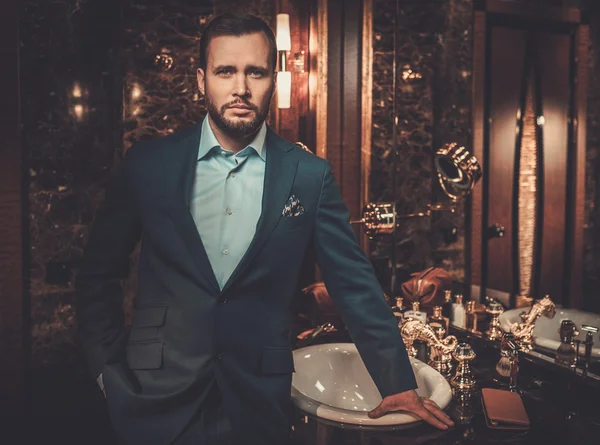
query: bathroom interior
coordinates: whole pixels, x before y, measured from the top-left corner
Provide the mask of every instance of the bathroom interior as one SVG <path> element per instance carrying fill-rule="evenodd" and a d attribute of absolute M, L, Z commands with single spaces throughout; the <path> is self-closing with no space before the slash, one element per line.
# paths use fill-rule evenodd
<path fill-rule="evenodd" d="M 259 15 L 276 30 L 279 45 L 278 88 L 267 123 L 282 137 L 331 162 L 357 238 L 372 264 L 409 353 L 421 395 L 437 402 L 457 424 L 448 431 L 439 431 L 400 411 L 372 420 L 365 414 L 382 400 L 321 280 L 314 254 L 308 250 L 298 285 L 291 339 L 295 365 L 291 394 L 294 407 L 293 441 L 296 445 L 486 444 L 490 443 L 531 444 L 594 443 L 600 435 L 600 92 L 600 2 L 594 0 L 34 0 L 10 0 L 2 17 L 3 43 L 4 148 L 0 152 L 0 409 L 0 433 L 12 443 L 115 444 L 104 399 L 88 371 L 75 337 L 76 317 L 74 281 L 88 234 L 111 171 L 134 142 L 169 134 L 197 123 L 207 114 L 204 99 L 197 89 L 195 76 L 199 37 L 212 17 L 228 11 Z M 494 420 L 481 395 L 490 389 L 503 390 L 499 408 L 510 419 Z M 136 289 L 136 267 L 131 267 L 124 304 L 129 323 Z M 513 395 L 523 402 L 526 422 L 517 411 Z"/>

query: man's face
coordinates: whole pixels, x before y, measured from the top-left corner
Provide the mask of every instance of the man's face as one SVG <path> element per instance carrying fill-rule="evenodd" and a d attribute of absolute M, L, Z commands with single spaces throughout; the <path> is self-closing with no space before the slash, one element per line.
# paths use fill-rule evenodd
<path fill-rule="evenodd" d="M 270 47 L 266 37 L 262 32 L 238 36 L 222 36 L 213 38 L 208 46 L 206 70 L 198 69 L 197 78 L 200 91 L 205 95 L 208 113 L 218 128 L 231 137 L 240 138 L 251 135 L 259 129 L 267 117 L 270 103 L 275 88 L 274 71 L 269 62 Z"/>

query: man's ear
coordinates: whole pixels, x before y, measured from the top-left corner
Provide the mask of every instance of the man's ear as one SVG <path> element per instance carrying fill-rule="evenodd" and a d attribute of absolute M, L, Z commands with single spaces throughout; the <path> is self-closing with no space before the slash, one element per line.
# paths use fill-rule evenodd
<path fill-rule="evenodd" d="M 271 99 L 273 99 L 275 96 L 277 92 L 277 72 L 274 72 L 273 81 L 274 87 L 272 93 Z"/>
<path fill-rule="evenodd" d="M 205 95 L 205 72 L 202 68 L 198 68 L 197 71 L 197 81 L 199 90 L 202 95 Z"/>

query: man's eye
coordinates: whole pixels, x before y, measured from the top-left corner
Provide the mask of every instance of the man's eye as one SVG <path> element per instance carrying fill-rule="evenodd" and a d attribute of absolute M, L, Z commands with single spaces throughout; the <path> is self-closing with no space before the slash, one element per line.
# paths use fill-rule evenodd
<path fill-rule="evenodd" d="M 230 75 L 234 72 L 230 69 L 222 69 L 217 72 L 218 75 Z"/>
<path fill-rule="evenodd" d="M 264 76 L 264 72 L 259 70 L 255 70 L 250 72 L 250 75 L 254 77 L 262 77 Z"/>

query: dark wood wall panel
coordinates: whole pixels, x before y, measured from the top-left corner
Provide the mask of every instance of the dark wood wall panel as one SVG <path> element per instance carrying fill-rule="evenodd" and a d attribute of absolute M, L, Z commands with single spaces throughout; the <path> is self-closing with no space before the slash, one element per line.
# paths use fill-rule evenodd
<path fill-rule="evenodd" d="M 574 101 L 576 123 L 573 138 L 572 168 L 571 173 L 573 178 L 568 201 L 571 229 L 568 235 L 567 244 L 569 248 L 568 252 L 569 306 L 578 308 L 582 308 L 583 264 L 585 185 L 587 120 L 587 102 L 589 67 L 590 29 L 589 25 L 581 25 L 576 32 L 575 47 L 577 61 L 576 66 L 576 72 L 577 80 Z"/>
<path fill-rule="evenodd" d="M 343 115 L 342 102 L 343 96 L 342 83 L 344 63 L 343 56 L 343 14 L 344 6 L 343 2 L 330 0 L 328 4 L 328 69 L 327 74 L 328 92 L 327 115 L 327 147 L 326 154 L 327 158 L 332 165 L 333 173 L 341 186 L 343 180 L 342 171 L 342 125 Z"/>
<path fill-rule="evenodd" d="M 22 164 L 23 156 L 21 146 L 19 99 L 19 40 L 18 35 L 19 1 L 11 0 L 3 4 L 3 13 L 0 17 L 0 54 L 4 63 L 0 76 L 3 116 L 0 120 L 0 132 L 4 136 L 0 148 L 0 353 L 0 424 L 13 417 L 18 418 L 25 408 L 24 387 L 24 375 L 26 351 L 24 329 L 24 310 L 27 300 L 23 277 L 23 265 L 25 246 L 23 229 L 28 227 L 23 206 L 24 187 L 22 183 Z"/>
<path fill-rule="evenodd" d="M 485 112 L 486 47 L 486 14 L 482 11 L 474 11 L 473 71 L 472 83 L 473 87 L 472 104 L 473 109 L 472 116 L 473 152 L 482 166 L 486 165 L 487 160 L 484 153 L 485 135 L 485 125 L 482 118 Z M 469 225 L 465 228 L 467 236 L 466 241 L 467 250 L 465 276 L 468 294 L 471 290 L 470 285 L 482 286 L 483 272 L 483 260 L 482 256 L 483 240 L 482 231 L 484 207 L 484 192 L 481 184 L 473 189 L 470 199 L 470 204 L 467 208 L 470 214 Z M 475 299 L 482 297 L 481 295 L 469 295 Z M 486 182 L 485 177 L 482 183 Z"/>
<path fill-rule="evenodd" d="M 536 37 L 537 60 L 541 82 L 541 89 L 543 101 L 543 141 L 544 201 L 542 226 L 541 259 L 542 263 L 538 295 L 550 294 L 555 302 L 562 302 L 565 280 L 565 259 L 566 213 L 568 149 L 568 115 L 570 96 L 569 78 L 570 74 L 571 37 L 567 34 L 539 33 Z"/>
<path fill-rule="evenodd" d="M 344 68 L 342 80 L 343 90 L 343 98 L 342 114 L 343 118 L 341 131 L 342 143 L 343 175 L 341 185 L 344 194 L 344 198 L 352 219 L 360 218 L 361 204 L 361 85 L 362 72 L 361 57 L 362 35 L 360 31 L 362 27 L 362 4 L 358 1 L 345 2 L 344 15 L 343 40 L 344 44 L 343 51 Z"/>
<path fill-rule="evenodd" d="M 514 280 L 513 263 L 515 253 L 513 245 L 513 200 L 515 196 L 513 188 L 515 157 L 515 134 L 520 97 L 526 47 L 526 33 L 521 30 L 497 27 L 491 29 L 490 51 L 493 55 L 490 66 L 490 112 L 489 165 L 494 167 L 487 170 L 489 177 L 487 198 L 487 226 L 497 223 L 505 227 L 505 237 L 492 239 L 488 242 L 487 259 L 487 287 L 512 293 Z"/>
<path fill-rule="evenodd" d="M 361 212 L 361 116 L 362 56 L 361 52 L 363 15 L 362 2 L 358 0 L 349 0 L 339 1 L 329 0 L 328 5 L 328 61 L 327 86 L 328 92 L 327 115 L 327 140 L 326 157 L 331 162 L 334 174 L 339 184 L 343 198 L 352 218 L 358 218 Z M 361 229 L 358 225 L 353 227 L 358 238 Z"/>

